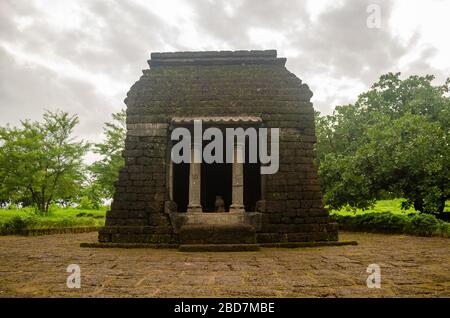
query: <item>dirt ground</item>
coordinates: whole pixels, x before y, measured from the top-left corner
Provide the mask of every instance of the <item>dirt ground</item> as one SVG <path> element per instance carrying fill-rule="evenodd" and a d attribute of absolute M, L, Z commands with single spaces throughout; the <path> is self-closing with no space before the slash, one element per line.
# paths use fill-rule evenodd
<path fill-rule="evenodd" d="M 340 240 L 358 240 L 359 246 L 284 249 L 264 248 L 257 252 L 213 253 L 183 253 L 176 250 L 79 248 L 80 242 L 95 242 L 97 233 L 64 234 L 34 237 L 24 237 L 12 236 L 0 237 L 0 297 L 444 297 L 450 297 L 450 239 L 417 237 L 400 235 L 384 235 L 340 232 Z M 81 289 L 69 289 L 65 283 L 69 275 L 66 271 L 68 264 L 79 264 L 81 271 Z M 367 288 L 366 281 L 369 275 L 366 271 L 369 264 L 379 264 L 381 271 L 381 288 Z"/>

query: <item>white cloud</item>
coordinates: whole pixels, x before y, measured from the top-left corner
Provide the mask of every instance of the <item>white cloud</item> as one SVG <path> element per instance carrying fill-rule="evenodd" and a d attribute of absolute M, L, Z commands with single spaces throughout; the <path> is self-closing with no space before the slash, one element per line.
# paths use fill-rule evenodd
<path fill-rule="evenodd" d="M 311 21 L 315 22 L 321 14 L 325 12 L 331 8 L 329 7 L 338 7 L 344 5 L 344 1 L 340 0 L 310 0 L 306 1 L 306 9 L 308 12 Z"/>
<path fill-rule="evenodd" d="M 273 47 L 286 47 L 289 43 L 286 38 L 281 32 L 273 31 L 269 29 L 257 27 L 250 27 L 247 33 L 250 40 L 252 44 L 262 48 Z"/>
<path fill-rule="evenodd" d="M 278 55 L 288 57 L 287 67 L 312 88 L 315 108 L 329 114 L 336 105 L 352 102 L 382 74 L 388 71 L 402 71 L 408 74 L 434 73 L 439 81 L 450 74 L 450 44 L 448 40 L 450 1 L 400 0 L 396 1 L 374 0 L 319 0 L 297 1 L 269 0 L 262 2 L 251 0 L 238 0 L 230 2 L 211 0 L 161 0 L 157 1 L 133 0 L 115 2 L 104 0 L 46 0 L 20 1 L 5 0 L 0 15 L 0 124 L 15 123 L 25 117 L 36 119 L 42 114 L 44 108 L 60 108 L 80 115 L 80 134 L 96 140 L 101 136 L 103 122 L 110 119 L 110 113 L 124 107 L 122 100 L 130 86 L 139 78 L 141 70 L 146 67 L 150 52 L 190 50 L 277 49 Z M 368 29 L 365 25 L 367 15 L 366 6 L 373 2 L 380 4 L 384 21 L 381 29 Z"/>
<path fill-rule="evenodd" d="M 430 47 L 435 48 L 437 51 L 435 56 L 429 58 L 428 62 L 434 67 L 443 69 L 450 76 L 450 41 L 448 41 L 448 35 L 450 28 L 450 20 L 448 17 L 450 10 L 450 1 L 432 1 L 410 0 L 397 0 L 389 23 L 391 31 L 394 35 L 398 36 L 401 41 L 405 42 L 412 39 L 417 33 L 420 34 L 416 49 L 408 53 L 409 57 L 400 61 L 400 65 L 404 66 L 415 57 L 420 56 L 420 52 Z"/>

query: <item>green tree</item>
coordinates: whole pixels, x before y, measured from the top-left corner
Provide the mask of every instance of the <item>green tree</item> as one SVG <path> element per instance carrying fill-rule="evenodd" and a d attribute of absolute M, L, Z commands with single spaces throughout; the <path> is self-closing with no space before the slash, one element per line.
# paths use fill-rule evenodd
<path fill-rule="evenodd" d="M 126 114 L 125 109 L 112 115 L 113 120 L 110 122 L 106 122 L 104 128 L 105 140 L 101 143 L 95 144 L 94 152 L 100 155 L 102 158 L 91 165 L 90 170 L 94 177 L 95 189 L 101 193 L 104 198 L 112 198 L 115 190 L 114 187 L 114 182 L 118 179 L 119 171 L 124 165 L 124 160 L 122 156 L 122 152 L 125 144 L 126 130 Z"/>
<path fill-rule="evenodd" d="M 89 145 L 83 141 L 75 141 L 71 134 L 78 123 L 78 116 L 72 116 L 65 112 L 60 111 L 52 112 L 48 111 L 44 113 L 42 122 L 23 121 L 20 127 L 0 127 L 0 190 L 1 196 L 6 197 L 13 202 L 22 202 L 31 201 L 41 213 L 47 214 L 52 203 L 62 198 L 73 197 L 79 192 L 83 178 L 83 167 L 82 158 L 88 149 Z"/>
<path fill-rule="evenodd" d="M 318 143 L 316 149 L 320 168 L 319 172 L 324 182 L 325 200 L 330 207 L 335 209 L 347 206 L 358 208 L 368 208 L 384 193 L 389 193 L 406 198 L 405 206 L 413 205 L 418 211 L 441 214 L 444 208 L 445 200 L 449 198 L 449 133 L 450 101 L 448 96 L 449 80 L 442 86 L 432 86 L 433 76 L 412 76 L 404 80 L 400 80 L 400 73 L 394 74 L 390 73 L 382 76 L 378 82 L 374 84 L 370 90 L 360 95 L 356 103 L 337 107 L 334 113 L 328 116 L 316 115 Z"/>
<path fill-rule="evenodd" d="M 80 194 L 80 196 L 77 201 L 78 207 L 78 208 L 83 209 L 97 209 L 95 210 L 101 209 L 103 196 L 100 188 L 99 187 L 98 183 L 94 182 L 92 182 L 83 188 L 83 189 Z"/>

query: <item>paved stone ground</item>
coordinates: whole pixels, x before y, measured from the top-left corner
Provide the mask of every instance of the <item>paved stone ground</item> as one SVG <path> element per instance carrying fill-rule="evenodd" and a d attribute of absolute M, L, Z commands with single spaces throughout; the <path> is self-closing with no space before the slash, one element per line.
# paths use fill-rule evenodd
<path fill-rule="evenodd" d="M 359 246 L 283 249 L 273 249 L 265 248 L 258 252 L 218 253 L 182 253 L 175 250 L 131 249 L 102 249 L 80 248 L 79 242 L 92 242 L 96 240 L 96 233 L 50 235 L 38 237 L 20 237 L 14 236 L 0 237 L 0 297 L 61 297 L 235 297 L 424 297 L 450 296 L 450 239 L 438 238 L 426 238 L 398 235 L 387 235 L 352 233 L 342 232 L 340 236 L 342 240 L 358 240 Z M 80 265 L 82 278 L 81 289 L 67 289 L 66 284 L 66 267 L 73 262 Z M 381 289 L 370 289 L 366 288 L 367 266 L 373 263 L 380 264 L 382 277 Z"/>

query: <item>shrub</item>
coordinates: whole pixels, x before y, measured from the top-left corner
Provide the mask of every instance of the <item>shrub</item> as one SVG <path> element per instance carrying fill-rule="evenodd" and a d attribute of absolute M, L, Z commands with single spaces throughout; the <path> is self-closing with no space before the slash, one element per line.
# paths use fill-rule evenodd
<path fill-rule="evenodd" d="M 439 236 L 450 237 L 450 224 L 446 222 L 439 220 L 435 216 L 427 214 L 396 214 L 389 212 L 385 212 L 381 213 L 377 212 L 371 212 L 371 213 L 348 215 L 341 215 L 337 213 L 331 214 L 331 219 L 338 223 L 342 230 L 390 233 L 401 233 L 422 236 L 430 236 L 434 235 Z"/>
<path fill-rule="evenodd" d="M 439 228 L 440 222 L 437 218 L 432 215 L 423 214 L 419 214 L 410 217 L 406 225 L 405 230 L 408 233 L 413 233 L 422 236 L 430 236 L 437 232 L 438 232 Z"/>
<path fill-rule="evenodd" d="M 83 195 L 79 200 L 77 208 L 80 209 L 91 209 L 96 210 L 100 209 L 101 205 L 101 201 L 99 198 L 90 196 L 88 195 Z"/>
<path fill-rule="evenodd" d="M 11 233 L 15 233 L 32 225 L 36 222 L 35 217 L 32 215 L 15 215 L 4 223 L 2 225 L 0 229 L 0 232 L 3 234 Z"/>

